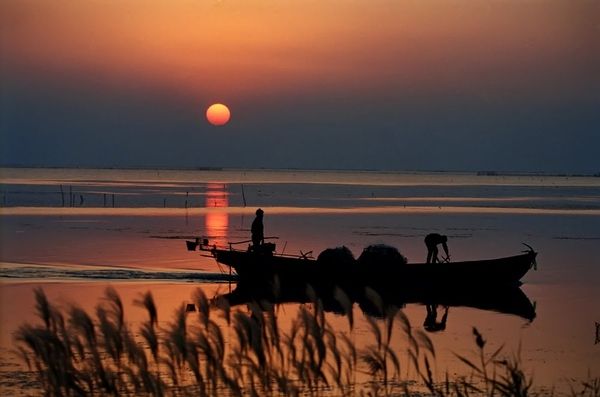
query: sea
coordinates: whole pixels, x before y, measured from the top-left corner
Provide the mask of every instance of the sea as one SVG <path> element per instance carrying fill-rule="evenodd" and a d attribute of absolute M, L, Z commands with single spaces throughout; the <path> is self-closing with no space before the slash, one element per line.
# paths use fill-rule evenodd
<path fill-rule="evenodd" d="M 507 355 L 518 356 L 536 391 L 568 395 L 573 387 L 600 376 L 600 287 L 600 177 L 592 176 L 450 172 L 393 172 L 371 171 L 210 169 L 187 170 L 148 169 L 1 168 L 0 179 L 0 394 L 41 395 L 32 373 L 15 352 L 14 334 L 21 324 L 37 322 L 33 289 L 42 288 L 51 301 L 65 307 L 76 304 L 93 311 L 108 285 L 114 287 L 122 297 L 132 323 L 140 322 L 144 312 L 132 302 L 143 293 L 151 290 L 159 308 L 159 321 L 169 321 L 177 307 L 190 301 L 194 291 L 200 287 L 210 298 L 233 291 L 237 283 L 229 270 L 201 252 L 186 250 L 185 239 L 206 238 L 213 244 L 246 249 L 256 209 L 263 208 L 265 233 L 281 253 L 317 257 L 325 248 L 348 247 L 356 258 L 370 244 L 385 244 L 395 247 L 411 262 L 425 262 L 424 237 L 430 233 L 446 234 L 452 261 L 485 259 L 516 255 L 530 246 L 538 253 L 536 267 L 527 273 L 520 288 L 536 314 L 525 317 L 502 309 L 450 304 L 443 329 L 428 334 L 437 350 L 434 371 L 440 376 L 468 376 L 471 370 L 458 356 L 474 354 L 473 327 L 484 336 L 490 351 L 500 347 Z M 423 330 L 428 307 L 416 301 L 401 308 L 414 328 Z M 356 323 L 351 332 L 359 349 L 368 328 L 367 314 L 356 304 Z M 331 321 L 345 324 L 338 313 L 330 312 Z M 280 310 L 289 314 L 298 304 L 289 303 Z M 402 340 L 395 347 L 402 350 Z"/>

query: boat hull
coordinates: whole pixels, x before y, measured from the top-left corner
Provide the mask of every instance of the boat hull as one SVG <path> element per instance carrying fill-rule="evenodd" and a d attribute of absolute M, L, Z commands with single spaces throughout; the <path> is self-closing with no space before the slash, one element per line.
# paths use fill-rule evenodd
<path fill-rule="evenodd" d="M 322 263 L 313 259 L 300 258 L 232 250 L 213 249 L 212 253 L 218 262 L 231 267 L 239 275 L 240 279 L 271 284 L 276 283 L 281 286 L 291 283 L 305 283 L 313 285 L 367 286 L 384 287 L 398 285 L 417 285 L 421 288 L 429 286 L 434 289 L 443 286 L 480 285 L 484 286 L 493 285 L 518 285 L 521 279 L 533 266 L 537 254 L 533 250 L 523 254 L 509 257 L 488 260 L 427 264 L 414 264 L 362 263 L 358 261 L 348 264 Z"/>

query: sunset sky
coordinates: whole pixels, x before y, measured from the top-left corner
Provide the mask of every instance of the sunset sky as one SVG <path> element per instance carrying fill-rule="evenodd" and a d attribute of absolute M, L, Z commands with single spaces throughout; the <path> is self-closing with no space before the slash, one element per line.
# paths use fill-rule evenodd
<path fill-rule="evenodd" d="M 592 173 L 600 171 L 600 0 L 184 0 L 1 0 L 0 5 L 0 165 L 321 168 L 407 170 L 481 170 Z M 220 101 L 231 108 L 231 122 L 218 128 L 204 119 L 207 106 Z"/>

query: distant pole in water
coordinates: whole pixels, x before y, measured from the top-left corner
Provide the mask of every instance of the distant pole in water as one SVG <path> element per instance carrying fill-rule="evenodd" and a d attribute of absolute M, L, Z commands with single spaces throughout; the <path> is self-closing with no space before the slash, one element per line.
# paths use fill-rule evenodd
<path fill-rule="evenodd" d="M 78 205 L 83 206 L 84 201 L 84 197 L 81 193 L 80 196 L 80 204 Z"/>
<path fill-rule="evenodd" d="M 60 186 L 61 197 L 62 207 L 66 206 L 65 205 L 64 193 L 62 183 Z"/>
<path fill-rule="evenodd" d="M 189 195 L 189 191 L 186 192 L 185 208 L 187 209 L 188 207 L 188 201 Z"/>
<path fill-rule="evenodd" d="M 244 185 L 242 183 L 241 187 L 242 193 L 243 205 L 245 208 L 247 204 L 246 201 L 244 189 Z"/>
<path fill-rule="evenodd" d="M 103 196 L 103 206 L 106 207 L 106 193 L 104 193 Z"/>
<path fill-rule="evenodd" d="M 70 199 L 69 206 L 72 207 L 73 207 L 73 200 L 72 185 L 70 185 L 69 188 L 69 195 Z"/>
<path fill-rule="evenodd" d="M 115 196 L 116 195 L 112 194 L 112 206 L 114 209 L 115 205 Z"/>
<path fill-rule="evenodd" d="M 163 201 L 163 208 L 166 208 L 166 198 L 164 198 Z"/>

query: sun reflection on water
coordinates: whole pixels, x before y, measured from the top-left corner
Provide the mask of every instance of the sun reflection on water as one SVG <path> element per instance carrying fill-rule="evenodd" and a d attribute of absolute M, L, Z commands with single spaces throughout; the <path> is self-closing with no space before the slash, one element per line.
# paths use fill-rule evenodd
<path fill-rule="evenodd" d="M 205 216 L 205 233 L 207 237 L 219 244 L 225 243 L 227 239 L 227 235 L 229 224 L 229 213 L 220 209 L 229 207 L 229 195 L 226 184 L 211 182 L 206 185 L 205 206 L 208 210 Z"/>

